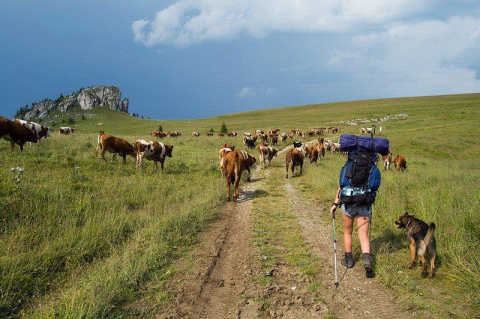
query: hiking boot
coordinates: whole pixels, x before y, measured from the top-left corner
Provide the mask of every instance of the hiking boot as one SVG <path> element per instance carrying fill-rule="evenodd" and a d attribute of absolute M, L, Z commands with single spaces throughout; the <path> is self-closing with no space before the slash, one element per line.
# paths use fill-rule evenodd
<path fill-rule="evenodd" d="M 364 254 L 364 266 L 366 273 L 366 277 L 369 278 L 373 278 L 375 275 L 370 254 Z"/>
<path fill-rule="evenodd" d="M 341 263 L 342 265 L 347 267 L 348 268 L 353 268 L 355 264 L 352 253 L 345 253 L 345 257 L 341 260 Z"/>

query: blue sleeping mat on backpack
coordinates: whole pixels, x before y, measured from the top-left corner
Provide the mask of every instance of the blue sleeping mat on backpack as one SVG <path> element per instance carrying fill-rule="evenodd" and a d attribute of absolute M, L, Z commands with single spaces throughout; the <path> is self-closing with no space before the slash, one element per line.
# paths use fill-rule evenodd
<path fill-rule="evenodd" d="M 389 140 L 385 138 L 378 137 L 364 136 L 358 136 L 350 134 L 342 134 L 340 137 L 340 152 L 348 152 L 357 150 L 361 151 L 378 153 L 383 156 L 388 155 L 389 151 Z M 371 144 L 373 139 L 373 145 Z"/>

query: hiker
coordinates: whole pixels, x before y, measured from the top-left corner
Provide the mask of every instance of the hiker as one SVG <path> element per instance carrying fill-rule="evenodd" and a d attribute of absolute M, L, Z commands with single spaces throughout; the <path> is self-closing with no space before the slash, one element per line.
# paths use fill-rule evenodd
<path fill-rule="evenodd" d="M 352 268 L 355 263 L 352 250 L 352 236 L 355 220 L 357 227 L 357 232 L 363 257 L 363 263 L 366 273 L 366 278 L 371 278 L 375 276 L 371 255 L 370 247 L 369 230 L 372 213 L 372 206 L 375 200 L 381 181 L 381 173 L 376 165 L 377 161 L 377 153 L 386 155 L 389 151 L 389 143 L 387 139 L 381 138 L 374 138 L 372 133 L 370 137 L 344 134 L 340 136 L 340 151 L 344 152 L 348 152 L 347 161 L 340 171 L 339 186 L 336 193 L 335 199 L 330 210 L 333 220 L 335 219 L 335 212 L 337 207 L 340 206 L 342 211 L 342 220 L 344 235 L 344 245 L 345 255 L 341 263 L 348 268 Z"/>
<path fill-rule="evenodd" d="M 361 248 L 363 254 L 364 266 L 366 273 L 366 277 L 370 278 L 374 277 L 374 271 L 370 251 L 370 242 L 368 234 L 371 216 L 372 214 L 372 207 L 364 205 L 360 206 L 351 206 L 345 207 L 345 204 L 340 204 L 341 187 L 338 187 L 335 200 L 330 210 L 331 214 L 335 214 L 337 206 L 341 206 L 342 212 L 342 218 L 344 237 L 344 246 L 345 256 L 340 263 L 348 268 L 352 268 L 354 266 L 355 262 L 353 258 L 352 247 L 352 236 L 354 224 L 354 220 L 356 219 L 358 236 Z"/>

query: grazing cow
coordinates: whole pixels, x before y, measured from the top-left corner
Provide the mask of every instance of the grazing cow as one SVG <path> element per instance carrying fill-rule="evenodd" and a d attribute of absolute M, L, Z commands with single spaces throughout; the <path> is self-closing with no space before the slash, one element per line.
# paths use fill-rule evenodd
<path fill-rule="evenodd" d="M 309 151 L 309 155 L 310 163 L 314 163 L 313 162 L 317 163 L 318 158 L 320 157 L 323 159 L 325 155 L 325 148 L 323 145 L 316 142 L 312 145 L 312 146 Z"/>
<path fill-rule="evenodd" d="M 271 133 L 270 138 L 272 145 L 278 145 L 278 135 L 276 134 L 272 134 Z"/>
<path fill-rule="evenodd" d="M 246 140 L 245 138 L 245 144 L 247 147 L 248 148 L 255 149 L 255 140 L 251 138 L 247 138 Z"/>
<path fill-rule="evenodd" d="M 276 129 L 269 129 L 268 131 L 268 135 L 276 134 L 281 130 L 278 128 L 274 128 Z"/>
<path fill-rule="evenodd" d="M 292 175 L 293 176 L 297 175 L 296 174 L 296 167 L 300 165 L 300 174 L 301 176 L 302 172 L 304 157 L 304 151 L 300 148 L 292 148 L 287 152 L 286 157 L 286 178 L 288 178 L 288 174 L 289 166 L 291 167 Z"/>
<path fill-rule="evenodd" d="M 75 129 L 70 127 L 60 127 L 58 131 L 59 134 L 63 134 L 67 135 L 72 134 L 75 132 Z"/>
<path fill-rule="evenodd" d="M 383 165 L 385 170 L 389 170 L 392 162 L 392 153 L 390 152 L 386 155 L 382 156 Z"/>
<path fill-rule="evenodd" d="M 335 133 L 340 132 L 341 128 L 340 130 L 340 127 L 333 127 L 331 130 L 332 134 Z"/>
<path fill-rule="evenodd" d="M 313 130 L 308 130 L 306 134 L 308 137 L 312 137 L 312 136 L 316 135 L 316 131 L 312 129 Z"/>
<path fill-rule="evenodd" d="M 195 137 L 199 137 L 199 133 L 195 131 L 193 133 L 192 131 L 192 136 Z"/>
<path fill-rule="evenodd" d="M 236 132 L 227 132 L 227 136 L 230 137 L 238 136 L 238 133 Z"/>
<path fill-rule="evenodd" d="M 205 135 L 208 136 L 213 136 L 214 135 L 213 132 L 206 132 Z"/>
<path fill-rule="evenodd" d="M 158 168 L 158 162 L 160 162 L 162 171 L 163 173 L 164 166 L 164 162 L 166 157 L 172 157 L 173 145 L 165 145 L 156 141 L 146 141 L 142 139 L 136 141 L 134 145 L 137 155 L 136 168 L 137 172 L 140 165 L 145 173 L 146 169 L 143 165 L 143 159 L 154 161 L 154 172 L 156 172 Z"/>
<path fill-rule="evenodd" d="M 398 155 L 394 157 L 394 164 L 395 168 L 397 171 L 401 171 L 403 172 L 407 167 L 407 165 L 405 157 L 402 155 Z"/>
<path fill-rule="evenodd" d="M 20 124 L 33 131 L 37 134 L 37 139 L 40 143 L 41 139 L 42 138 L 46 138 L 50 136 L 49 133 L 50 129 L 47 127 L 34 122 L 22 120 L 20 119 L 15 119 L 14 121 Z"/>
<path fill-rule="evenodd" d="M 259 150 L 260 158 L 260 162 L 263 168 L 270 166 L 271 161 L 276 155 L 277 157 L 278 149 L 273 148 L 268 146 L 264 144 L 259 144 L 258 148 Z"/>
<path fill-rule="evenodd" d="M 324 146 L 326 151 L 331 151 L 332 149 L 332 144 L 333 144 L 331 140 L 327 139 L 328 140 L 324 140 Z"/>
<path fill-rule="evenodd" d="M 331 148 L 332 153 L 334 154 L 338 152 L 340 152 L 340 145 L 341 147 L 340 143 L 332 143 Z"/>
<path fill-rule="evenodd" d="M 219 152 L 220 168 L 224 167 L 223 166 L 224 158 L 226 154 L 230 152 L 235 150 L 235 146 L 231 145 L 227 143 L 226 143 L 222 145 L 222 147 Z"/>
<path fill-rule="evenodd" d="M 234 201 L 238 198 L 239 194 L 239 190 L 238 190 L 241 177 L 242 171 L 246 170 L 248 172 L 247 181 L 250 181 L 250 167 L 254 166 L 256 162 L 256 158 L 250 155 L 245 151 L 241 151 L 234 151 L 227 153 L 224 159 L 224 163 L 222 169 L 222 175 L 225 176 L 227 189 L 226 196 L 227 201 L 230 201 L 231 184 L 235 185 L 234 186 L 234 190 L 233 199 Z"/>
<path fill-rule="evenodd" d="M 318 150 L 314 144 L 309 150 L 308 156 L 310 163 L 317 162 L 318 158 Z"/>
<path fill-rule="evenodd" d="M 166 133 L 166 136 L 171 137 L 176 137 L 181 136 L 181 132 L 175 131 L 170 131 Z"/>
<path fill-rule="evenodd" d="M 10 142 L 10 149 L 12 152 L 16 143 L 20 146 L 20 150 L 23 151 L 23 145 L 27 142 L 32 142 L 37 143 L 38 138 L 35 132 L 16 122 L 10 120 L 4 117 L 0 117 L 0 137 Z"/>
<path fill-rule="evenodd" d="M 158 137 L 163 138 L 167 136 L 167 133 L 166 133 L 162 131 L 157 131 L 153 130 L 151 133 L 152 136 L 154 137 Z"/>
<path fill-rule="evenodd" d="M 113 153 L 113 160 L 118 153 L 123 159 L 123 163 L 125 164 L 127 155 L 134 157 L 136 157 L 136 152 L 132 144 L 123 139 L 109 134 L 101 133 L 98 136 L 98 142 L 97 147 L 95 153 L 95 157 L 98 158 L 98 150 L 101 149 L 101 157 L 106 163 L 105 152 Z"/>

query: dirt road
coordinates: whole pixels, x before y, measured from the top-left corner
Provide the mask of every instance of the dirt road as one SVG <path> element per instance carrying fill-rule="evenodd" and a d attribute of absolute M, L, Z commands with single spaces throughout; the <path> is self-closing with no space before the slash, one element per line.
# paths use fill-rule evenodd
<path fill-rule="evenodd" d="M 367 279 L 361 262 L 351 269 L 347 269 L 339 263 L 343 254 L 341 233 L 337 232 L 338 288 L 334 283 L 334 258 L 331 220 L 319 217 L 319 210 L 326 213 L 327 208 L 322 208 L 302 197 L 301 193 L 292 186 L 291 179 L 285 179 L 280 188 L 288 200 L 288 207 L 295 215 L 295 221 L 301 229 L 301 236 L 313 256 L 318 259 L 321 270 L 311 278 L 302 274 L 288 263 L 276 265 L 270 274 L 260 270 L 258 261 L 262 256 L 257 245 L 253 241 L 253 220 L 252 212 L 254 201 L 270 201 L 269 196 L 259 196 L 259 190 L 265 189 L 269 182 L 269 171 L 281 167 L 262 169 L 257 166 L 253 173 L 251 183 L 241 181 L 242 191 L 239 201 L 227 203 L 225 210 L 220 218 L 201 234 L 200 244 L 195 246 L 188 257 L 178 262 L 177 266 L 178 271 L 169 282 L 166 288 L 173 299 L 158 313 L 158 318 L 412 318 L 412 316 L 397 303 L 392 292 L 382 286 L 377 278 Z M 259 276 L 271 276 L 273 280 L 267 285 L 258 280 Z M 321 288 L 312 293 L 311 287 L 312 282 L 317 283 Z"/>

